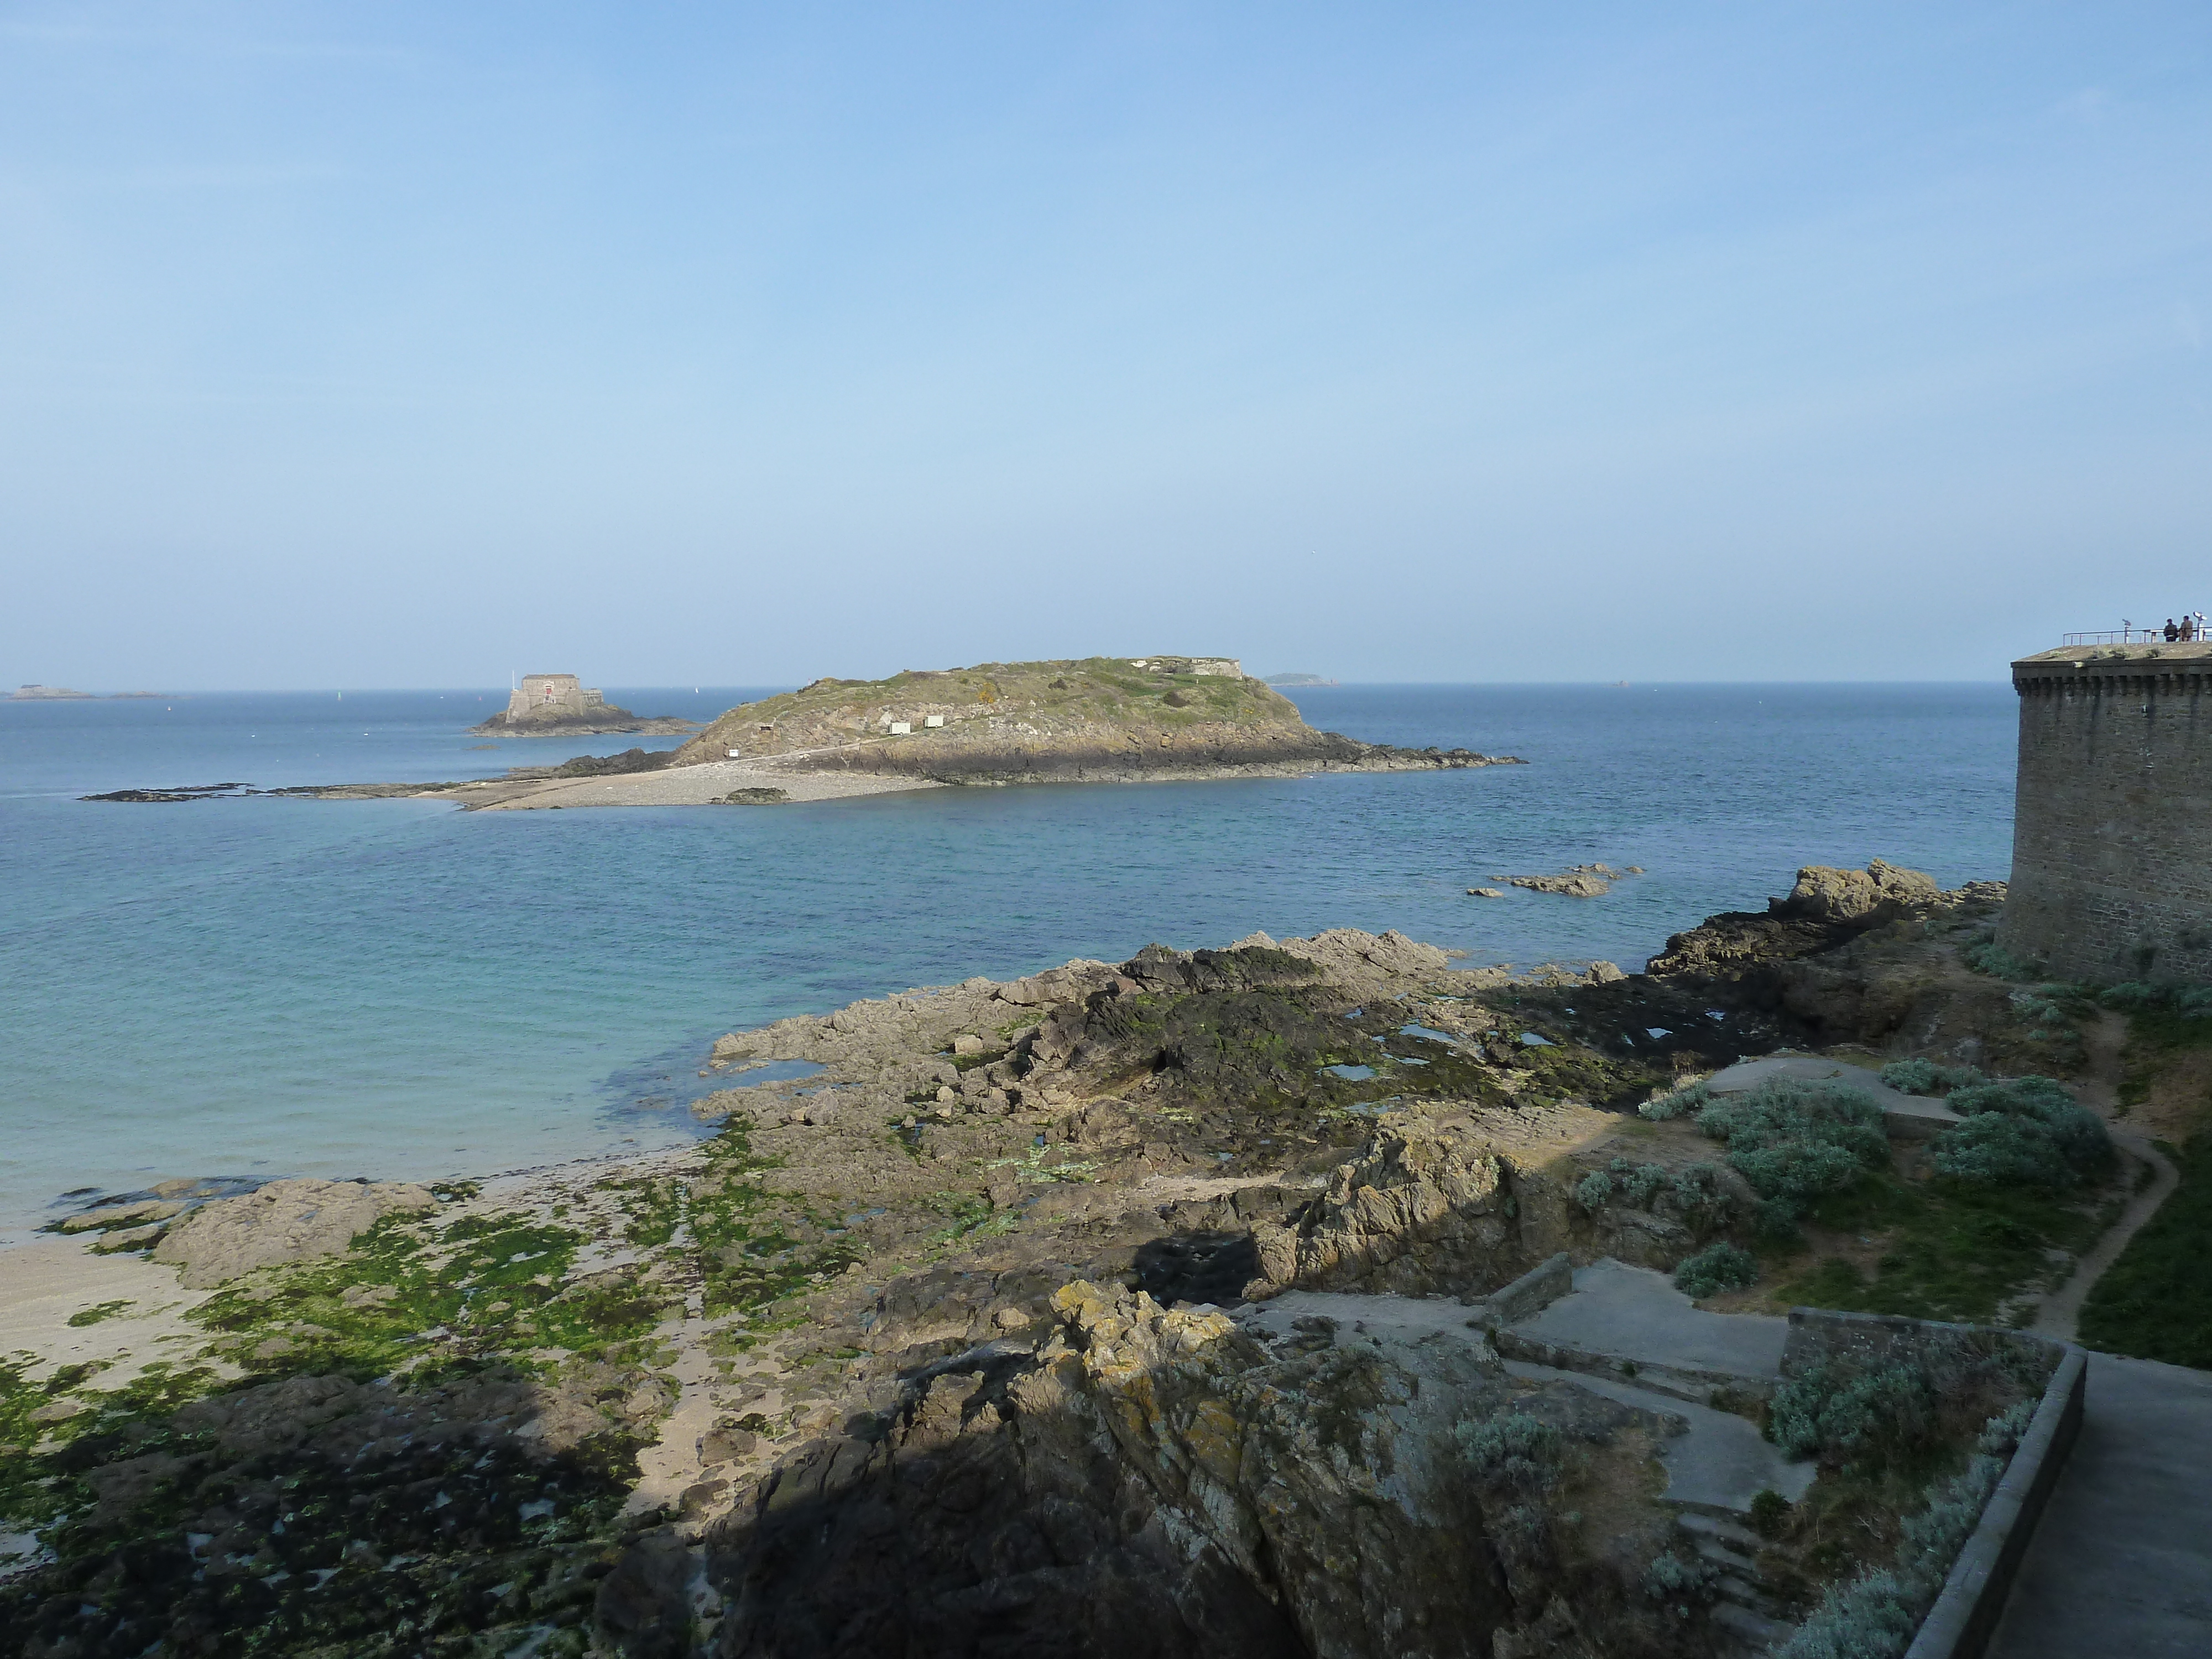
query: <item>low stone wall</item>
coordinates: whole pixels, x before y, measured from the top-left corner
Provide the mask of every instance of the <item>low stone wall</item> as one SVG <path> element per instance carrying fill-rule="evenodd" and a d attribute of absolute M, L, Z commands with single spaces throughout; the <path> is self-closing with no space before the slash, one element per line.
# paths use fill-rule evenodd
<path fill-rule="evenodd" d="M 2021 1332 L 1889 1316 L 1802 1308 L 1791 1309 L 1780 1371 L 1784 1379 L 1797 1376 L 1817 1364 L 1841 1359 L 1868 1366 L 1918 1352 L 1938 1335 L 1958 1339 L 1985 1351 L 2008 1348 L 2033 1354 L 2055 1368 L 2070 1350 L 2064 1344 Z"/>
<path fill-rule="evenodd" d="M 1482 1310 L 1475 1322 L 1489 1329 L 1528 1318 L 1572 1290 L 1572 1267 L 1569 1254 L 1560 1251 L 1482 1300 Z"/>
<path fill-rule="evenodd" d="M 1771 1399 L 1775 1382 L 1769 1377 L 1636 1359 L 1543 1340 L 1511 1329 L 1492 1327 L 1492 1344 L 1501 1357 L 1633 1384 L 1651 1392 L 1717 1409 L 1744 1413 Z"/>
<path fill-rule="evenodd" d="M 2081 1429 L 2086 1391 L 2086 1354 L 2069 1345 L 2051 1376 L 2039 1408 L 1974 1530 L 1959 1553 L 1937 1601 L 1926 1616 L 1905 1659 L 1979 1659 L 2000 1618 L 2011 1586 L 2046 1503 Z"/>

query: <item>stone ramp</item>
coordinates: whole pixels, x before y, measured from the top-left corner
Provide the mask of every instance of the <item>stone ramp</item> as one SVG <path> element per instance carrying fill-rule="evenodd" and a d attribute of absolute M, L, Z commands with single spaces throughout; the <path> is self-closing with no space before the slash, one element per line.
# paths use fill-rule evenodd
<path fill-rule="evenodd" d="M 1809 1461 L 1790 1462 L 1747 1419 L 1614 1380 L 1510 1359 L 1504 1362 L 1507 1373 L 1527 1381 L 1564 1381 L 1618 1402 L 1683 1419 L 1686 1431 L 1662 1444 L 1657 1454 L 1670 1478 L 1662 1501 L 1707 1515 L 1748 1515 L 1754 1495 L 1770 1488 L 1794 1504 L 1811 1486 L 1816 1466 Z"/>
<path fill-rule="evenodd" d="M 1512 1334 L 1551 1346 L 1680 1372 L 1719 1374 L 1770 1382 L 1778 1377 L 1789 1328 L 1787 1319 L 1765 1316 L 1726 1315 L 1701 1310 L 1662 1273 L 1607 1259 L 1573 1271 L 1572 1291 L 1532 1316 L 1506 1327 Z"/>
<path fill-rule="evenodd" d="M 2081 1431 L 2027 1551 L 2002 1616 L 1986 1650 L 1989 1659 L 2078 1659 L 2106 1653 L 2137 1659 L 2199 1659 L 2212 1653 L 2212 1372 L 2092 1352 Z"/>

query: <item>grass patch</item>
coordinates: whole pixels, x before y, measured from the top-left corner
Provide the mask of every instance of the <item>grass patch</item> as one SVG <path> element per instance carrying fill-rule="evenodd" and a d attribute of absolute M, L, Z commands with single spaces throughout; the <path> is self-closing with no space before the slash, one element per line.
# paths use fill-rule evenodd
<path fill-rule="evenodd" d="M 2212 1278 L 2204 1269 L 2212 1249 L 2212 1133 L 2199 1133 L 2181 1151 L 2166 1148 L 2180 1170 L 2180 1184 L 2094 1287 L 2082 1313 L 2079 1332 L 2084 1343 L 2101 1350 L 2202 1369 L 2212 1369 Z"/>
<path fill-rule="evenodd" d="M 136 1304 L 131 1299 L 118 1299 L 102 1303 L 82 1310 L 70 1316 L 66 1322 L 70 1328 L 82 1328 L 95 1325 L 118 1316 L 125 1310 Z"/>
<path fill-rule="evenodd" d="M 1976 1187 L 1941 1176 L 1915 1182 L 1889 1172 L 1873 1172 L 1846 1190 L 1825 1196 L 1814 1205 L 1807 1218 L 1818 1227 L 1861 1235 L 1885 1235 L 1885 1249 L 1870 1277 L 1851 1260 L 1834 1255 L 1808 1263 L 1778 1289 L 1777 1297 L 1790 1304 L 1938 1320 L 1984 1322 L 1994 1317 L 2001 1304 L 2040 1282 L 2052 1270 L 2048 1251 L 2058 1249 L 2077 1255 L 2092 1244 L 2109 1219 L 2107 1205 L 2062 1200 L 2034 1188 Z"/>
<path fill-rule="evenodd" d="M 266 1271 L 233 1283 L 186 1316 L 223 1339 L 219 1348 L 257 1376 L 335 1373 L 359 1380 L 402 1370 L 417 1375 L 544 1347 L 604 1358 L 645 1336 L 659 1320 L 665 1297 L 628 1268 L 564 1282 L 583 1235 L 568 1228 L 514 1218 L 471 1216 L 441 1229 L 391 1216 L 358 1240 L 346 1256 Z"/>

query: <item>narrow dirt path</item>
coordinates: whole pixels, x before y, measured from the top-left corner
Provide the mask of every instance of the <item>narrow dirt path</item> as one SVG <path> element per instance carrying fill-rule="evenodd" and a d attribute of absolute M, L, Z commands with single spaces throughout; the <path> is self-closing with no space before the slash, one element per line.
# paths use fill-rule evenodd
<path fill-rule="evenodd" d="M 2152 1178 L 2132 1199 L 2095 1246 L 2081 1259 L 2069 1279 L 2045 1295 L 2029 1328 L 2037 1334 L 2070 1341 L 2075 1340 L 2081 1312 L 2090 1291 L 2179 1183 L 2179 1171 L 2148 1138 L 2124 1127 L 2118 1116 L 2118 1089 L 2122 1078 L 2127 1024 L 2124 1016 L 2107 1011 L 2084 1036 L 2089 1068 L 2078 1090 L 2083 1103 L 2106 1121 L 2114 1143 L 2126 1160 L 2150 1169 Z"/>

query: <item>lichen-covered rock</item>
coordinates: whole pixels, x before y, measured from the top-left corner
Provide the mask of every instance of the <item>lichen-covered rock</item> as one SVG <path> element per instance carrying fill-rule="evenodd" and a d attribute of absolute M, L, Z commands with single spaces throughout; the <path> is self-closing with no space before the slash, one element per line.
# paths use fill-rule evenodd
<path fill-rule="evenodd" d="M 387 1214 L 433 1208 L 437 1200 L 427 1188 L 410 1183 L 337 1182 L 300 1178 L 276 1181 L 240 1197 L 210 1202 L 175 1223 L 155 1248 L 153 1260 L 182 1267 L 181 1281 L 187 1288 L 209 1288 L 260 1267 L 341 1253 Z"/>
<path fill-rule="evenodd" d="M 1875 860 L 1863 871 L 1812 866 L 1802 869 L 1789 896 L 1771 902 L 1770 908 L 1776 914 L 1819 921 L 1870 922 L 1904 914 L 1916 907 L 1931 904 L 1941 897 L 1941 889 L 1930 876 Z"/>
<path fill-rule="evenodd" d="M 1459 1293 L 1490 1288 L 1518 1274 L 1528 1264 L 1515 1249 L 1511 1168 L 1493 1149 L 1464 1126 L 1415 1121 L 1379 1129 L 1359 1158 L 1338 1167 L 1323 1193 L 1308 1207 L 1292 1241 L 1272 1233 L 1262 1247 L 1262 1261 L 1276 1267 L 1294 1252 L 1295 1267 L 1287 1277 L 1253 1285 L 1248 1294 L 1270 1294 L 1293 1283 L 1308 1289 L 1373 1289 L 1411 1295 Z"/>

